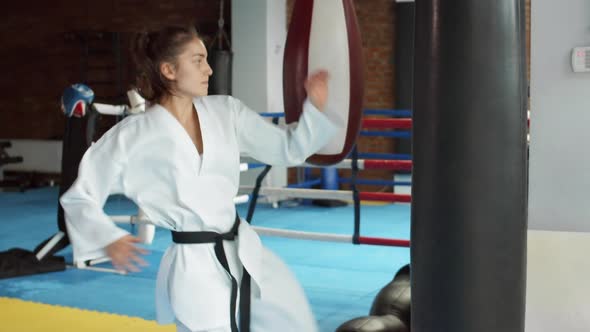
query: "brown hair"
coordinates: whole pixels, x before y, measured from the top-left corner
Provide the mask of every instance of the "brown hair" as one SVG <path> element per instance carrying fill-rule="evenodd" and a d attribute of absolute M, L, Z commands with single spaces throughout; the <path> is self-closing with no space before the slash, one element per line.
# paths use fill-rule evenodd
<path fill-rule="evenodd" d="M 177 56 L 183 51 L 183 47 L 189 42 L 195 38 L 200 38 L 194 26 L 169 26 L 153 32 L 142 32 L 137 34 L 133 39 L 131 47 L 131 53 L 136 71 L 136 80 L 135 85 L 139 93 L 147 100 L 151 102 L 156 102 L 160 100 L 162 96 L 172 94 L 172 82 L 162 75 L 160 71 L 160 65 L 164 62 L 168 62 L 176 65 Z"/>

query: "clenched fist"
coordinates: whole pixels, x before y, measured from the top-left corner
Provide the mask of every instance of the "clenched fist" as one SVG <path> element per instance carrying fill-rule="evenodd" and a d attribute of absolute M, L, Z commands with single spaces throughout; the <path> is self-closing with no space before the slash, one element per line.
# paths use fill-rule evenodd
<path fill-rule="evenodd" d="M 319 70 L 309 75 L 304 84 L 305 89 L 309 98 L 311 102 L 318 110 L 322 111 L 324 110 L 328 95 L 328 83 L 329 75 L 327 71 L 323 70 Z"/>

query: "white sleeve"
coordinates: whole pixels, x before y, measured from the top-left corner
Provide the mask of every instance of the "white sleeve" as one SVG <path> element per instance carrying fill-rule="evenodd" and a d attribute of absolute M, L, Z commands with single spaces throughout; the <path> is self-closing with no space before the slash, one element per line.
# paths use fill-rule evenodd
<path fill-rule="evenodd" d="M 87 150 L 83 157 L 79 166 L 78 177 L 66 193 L 61 196 L 60 201 L 65 213 L 65 220 L 69 238 L 72 244 L 74 256 L 74 262 L 84 261 L 106 256 L 104 247 L 116 240 L 128 234 L 128 232 L 116 226 L 114 222 L 102 211 L 106 200 L 110 194 L 123 192 L 123 176 L 125 161 L 122 146 L 122 139 L 113 128 Z"/>
<path fill-rule="evenodd" d="M 258 114 L 244 105 L 241 101 L 232 98 L 234 104 L 233 108 L 237 114 L 235 124 L 240 151 L 264 163 L 279 166 L 295 166 L 304 163 L 307 158 L 315 153 L 328 143 L 337 131 L 337 127 L 307 99 L 304 103 L 302 112 L 298 122 L 286 129 L 281 128 L 265 120 Z"/>

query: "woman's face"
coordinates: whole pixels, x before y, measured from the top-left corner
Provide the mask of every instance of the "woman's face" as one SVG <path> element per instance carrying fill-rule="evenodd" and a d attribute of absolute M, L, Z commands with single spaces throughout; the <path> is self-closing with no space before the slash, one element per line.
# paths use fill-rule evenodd
<path fill-rule="evenodd" d="M 193 97 L 206 96 L 208 93 L 208 82 L 209 78 L 212 74 L 212 70 L 207 61 L 207 49 L 199 38 L 195 38 L 187 43 L 183 51 L 177 58 L 177 62 L 173 69 L 174 73 L 175 89 L 175 94 L 186 95 Z"/>

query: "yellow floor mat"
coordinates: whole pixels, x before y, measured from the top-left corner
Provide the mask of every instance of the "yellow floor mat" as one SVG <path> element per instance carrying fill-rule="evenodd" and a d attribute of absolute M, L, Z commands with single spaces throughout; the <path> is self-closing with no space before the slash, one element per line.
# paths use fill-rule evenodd
<path fill-rule="evenodd" d="M 18 299 L 0 297 L 0 332 L 46 332 L 50 331 L 69 332 L 112 332 L 176 332 L 175 325 L 158 325 L 155 321 L 151 321 L 140 318 L 80 309 L 25 301 Z"/>

